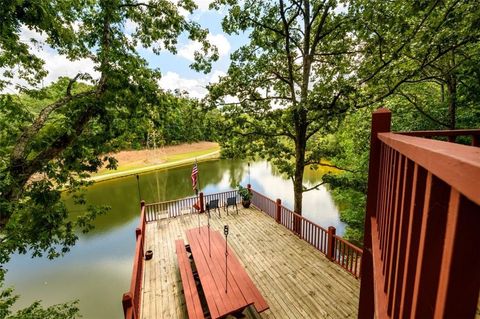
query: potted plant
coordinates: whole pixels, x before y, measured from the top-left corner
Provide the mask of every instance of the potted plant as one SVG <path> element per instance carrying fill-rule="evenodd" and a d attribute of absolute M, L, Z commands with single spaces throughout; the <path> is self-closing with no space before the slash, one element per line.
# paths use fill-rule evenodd
<path fill-rule="evenodd" d="M 242 200 L 242 204 L 244 208 L 249 208 L 249 207 L 251 203 L 251 199 L 253 195 L 249 189 L 245 188 L 240 185 L 238 185 L 238 192 Z"/>

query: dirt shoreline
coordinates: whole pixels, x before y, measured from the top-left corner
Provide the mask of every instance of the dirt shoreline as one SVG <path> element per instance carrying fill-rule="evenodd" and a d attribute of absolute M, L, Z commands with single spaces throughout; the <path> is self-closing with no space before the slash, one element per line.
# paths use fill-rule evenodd
<path fill-rule="evenodd" d="M 177 155 L 185 154 L 210 150 L 219 149 L 219 143 L 202 141 L 202 142 L 169 146 L 164 147 L 160 147 L 155 150 L 151 149 L 143 150 L 135 150 L 123 151 L 116 153 L 111 153 L 106 155 L 115 157 L 118 162 L 118 171 L 125 167 L 136 167 L 136 168 L 168 162 L 170 157 Z M 105 168 L 101 168 L 98 173 L 100 173 L 108 170 Z"/>
<path fill-rule="evenodd" d="M 154 170 L 165 168 L 169 168 L 184 165 L 191 163 L 196 159 L 201 161 L 218 158 L 220 153 L 220 148 L 218 143 L 210 142 L 197 142 L 199 143 L 184 144 L 166 147 L 155 150 L 143 150 L 123 151 L 108 155 L 116 158 L 118 162 L 117 170 L 109 170 L 105 168 L 100 169 L 98 173 L 87 179 L 95 182 L 100 181 L 123 177 L 130 175 L 143 173 Z"/>

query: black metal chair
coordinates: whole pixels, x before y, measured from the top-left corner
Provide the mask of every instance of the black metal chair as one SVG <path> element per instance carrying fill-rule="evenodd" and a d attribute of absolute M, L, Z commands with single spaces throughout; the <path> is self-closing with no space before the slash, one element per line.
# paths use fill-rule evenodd
<path fill-rule="evenodd" d="M 219 217 L 221 217 L 221 212 L 218 204 L 220 200 L 216 199 L 214 200 L 209 201 L 208 205 L 207 206 L 208 213 L 210 214 L 210 209 L 215 209 L 213 210 L 217 209 L 219 213 Z"/>
<path fill-rule="evenodd" d="M 228 216 L 228 207 L 230 206 L 234 206 L 238 214 L 237 200 L 236 197 L 228 197 L 224 207 L 224 210 L 225 208 Z"/>

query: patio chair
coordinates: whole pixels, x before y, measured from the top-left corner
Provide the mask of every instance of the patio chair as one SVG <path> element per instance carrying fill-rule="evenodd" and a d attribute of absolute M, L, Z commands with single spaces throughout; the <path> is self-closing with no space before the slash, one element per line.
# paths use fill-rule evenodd
<path fill-rule="evenodd" d="M 235 196 L 233 197 L 231 197 L 227 198 L 227 200 L 225 204 L 224 209 L 226 209 L 227 214 L 228 216 L 228 207 L 230 206 L 234 206 L 238 214 L 237 200 Z"/>
<path fill-rule="evenodd" d="M 191 213 L 199 213 L 201 212 L 200 201 L 201 200 L 197 200 L 195 204 L 192 205 L 192 208 Z"/>
<path fill-rule="evenodd" d="M 219 217 L 221 217 L 221 214 L 219 206 L 219 200 L 217 199 L 209 201 L 209 202 L 206 207 L 209 214 L 210 214 L 210 209 L 217 209 L 219 214 Z"/>

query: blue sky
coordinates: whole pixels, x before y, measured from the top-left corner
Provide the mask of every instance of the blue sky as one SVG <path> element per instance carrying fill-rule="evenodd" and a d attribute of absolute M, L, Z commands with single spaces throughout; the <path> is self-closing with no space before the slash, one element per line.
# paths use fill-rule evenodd
<path fill-rule="evenodd" d="M 168 52 L 164 52 L 159 55 L 155 55 L 152 51 L 143 49 L 139 51 L 149 62 L 152 67 L 158 67 L 162 72 L 163 77 L 160 83 L 163 88 L 171 90 L 176 88 L 189 92 L 192 97 L 198 98 L 203 97 L 206 92 L 205 87 L 209 82 L 218 80 L 218 77 L 223 75 L 227 72 L 230 61 L 229 57 L 231 53 L 247 42 L 248 36 L 244 34 L 240 35 L 228 35 L 222 31 L 221 22 L 225 13 L 221 11 L 208 10 L 208 0 L 196 0 L 199 7 L 193 14 L 188 16 L 188 18 L 199 23 L 204 28 L 209 29 L 209 40 L 218 48 L 220 56 L 219 60 L 212 65 L 212 71 L 208 74 L 199 73 L 192 70 L 189 66 L 192 61 L 195 45 L 184 36 L 179 38 L 178 53 L 174 55 Z"/>

